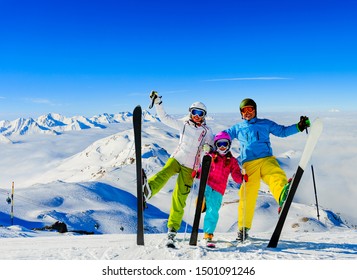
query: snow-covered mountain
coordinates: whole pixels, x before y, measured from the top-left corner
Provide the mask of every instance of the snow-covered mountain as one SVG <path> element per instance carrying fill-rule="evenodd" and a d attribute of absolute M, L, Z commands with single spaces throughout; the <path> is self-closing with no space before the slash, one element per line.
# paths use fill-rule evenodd
<path fill-rule="evenodd" d="M 12 142 L 10 139 L 5 136 L 0 134 L 0 143 L 7 144 L 11 144 Z"/>
<path fill-rule="evenodd" d="M 21 118 L 11 121 L 4 120 L 0 121 L 0 133 L 5 136 L 9 137 L 15 135 L 47 134 L 54 135 L 58 135 L 66 131 L 75 131 L 94 128 L 105 129 L 108 124 L 123 123 L 128 123 L 132 121 L 132 114 L 128 112 L 122 112 L 115 114 L 110 114 L 106 113 L 88 118 L 83 116 L 78 116 L 68 117 L 55 113 L 51 113 L 41 116 L 36 119 L 30 118 Z M 156 117 L 151 115 L 149 112 L 145 111 L 145 121 L 157 121 Z"/>
<path fill-rule="evenodd" d="M 342 171 L 334 164 L 326 160 L 326 155 L 337 157 L 329 147 L 338 140 L 335 133 L 323 135 L 314 155 L 315 169 L 320 201 L 319 218 L 316 217 L 316 208 L 312 193 L 311 174 L 305 173 L 285 225 L 277 251 L 265 249 L 277 219 L 277 206 L 267 187 L 263 183 L 258 199 L 251 235 L 253 245 L 246 248 L 224 248 L 224 240 L 231 240 L 235 238 L 237 227 L 238 186 L 230 181 L 225 194 L 215 237 L 221 240 L 223 247 L 211 252 L 203 247 L 193 248 L 188 245 L 185 231 L 190 232 L 194 214 L 197 187 L 193 187 L 188 199 L 182 227 L 179 234 L 180 248 L 174 253 L 165 250 L 164 245 L 167 218 L 170 210 L 172 192 L 175 184 L 175 177 L 155 196 L 150 200 L 145 213 L 146 249 L 135 246 L 136 218 L 136 184 L 133 136 L 129 113 L 126 113 L 128 121 L 120 122 L 113 121 L 114 116 L 102 116 L 102 124 L 106 119 L 110 125 L 105 129 L 96 130 L 86 129 L 63 134 L 59 137 L 46 137 L 42 134 L 22 136 L 24 140 L 0 150 L 0 203 L 0 235 L 3 239 L 0 248 L 0 259 L 92 259 L 96 258 L 115 259 L 264 259 L 337 259 L 352 258 L 357 252 L 353 215 L 348 216 L 355 204 L 353 187 L 348 191 L 348 182 L 353 181 L 354 173 L 345 173 L 345 186 L 335 191 L 349 193 L 344 196 L 345 205 L 336 202 L 338 195 L 329 200 L 336 187 L 333 178 L 346 171 L 346 165 Z M 146 113 L 147 120 L 143 125 L 143 145 L 142 150 L 143 166 L 149 176 L 157 172 L 164 164 L 177 145 L 179 136 L 176 131 L 166 126 Z M 288 176 L 292 176 L 300 157 L 306 135 L 300 133 L 288 140 L 273 138 L 275 154 Z M 56 221 L 66 222 L 68 229 L 91 232 L 95 235 L 77 239 L 72 232 L 62 235 L 35 230 L 52 224 Z M 349 160 L 350 152 L 355 146 L 355 137 L 344 137 L 344 150 L 337 151 L 339 156 Z M 55 127 L 68 123 L 67 118 L 52 114 L 40 126 Z M 10 205 L 5 203 L 11 194 L 11 180 L 15 180 L 15 200 L 14 226 L 10 221 Z M 215 132 L 228 125 L 231 120 L 214 116 L 209 123 Z M 329 117 L 329 124 L 336 129 L 345 123 Z M 237 155 L 237 143 L 233 143 L 232 150 Z M 31 237 L 32 242 L 23 241 L 21 237 Z M 352 126 L 350 132 L 354 134 Z"/>
<path fill-rule="evenodd" d="M 64 160 L 54 169 L 44 174 L 39 180 L 49 182 L 53 180 L 63 180 L 69 182 L 88 181 L 99 180 L 105 177 L 109 174 L 114 171 L 134 164 L 135 160 L 133 156 L 133 136 L 131 131 L 123 131 L 101 139 L 95 142 L 82 151 Z M 156 169 L 162 166 L 164 162 L 168 159 L 169 155 L 166 150 L 156 144 L 151 143 L 143 145 L 143 157 L 146 158 L 150 161 L 150 168 L 156 167 Z M 145 133 L 143 133 L 144 138 L 149 136 Z"/>
<path fill-rule="evenodd" d="M 92 121 L 92 120 L 82 116 L 76 116 L 68 118 L 59 114 L 50 113 L 50 114 L 45 115 L 41 116 L 36 120 L 37 122 L 38 123 L 44 127 L 53 129 L 54 130 L 59 132 L 68 131 L 79 130 L 93 128 L 105 128 L 105 126 L 99 123 Z"/>
<path fill-rule="evenodd" d="M 9 121 L 7 126 L 5 127 L 0 128 L 1 131 L 2 129 L 2 134 L 6 136 L 17 135 L 26 135 L 42 133 L 43 134 L 50 134 L 54 135 L 58 134 L 57 132 L 48 127 L 43 126 L 41 125 L 36 121 L 32 118 L 24 119 L 26 118 L 20 118 L 10 122 Z"/>
<path fill-rule="evenodd" d="M 98 233 L 135 233 L 135 202 L 135 163 L 133 145 L 133 134 L 131 129 L 122 131 L 95 141 L 82 151 L 64 159 L 36 179 L 38 183 L 17 191 L 17 218 L 18 224 L 30 229 L 51 224 L 57 220 L 64 222 L 72 229 L 91 231 Z M 143 165 L 149 176 L 158 171 L 166 162 L 170 154 L 163 146 L 171 146 L 177 142 L 178 135 L 168 130 L 163 130 L 160 124 L 155 125 L 149 124 L 142 133 L 143 141 L 142 153 Z M 321 215 L 322 222 L 315 220 L 315 207 L 294 202 L 292 209 L 293 216 L 287 222 L 290 231 L 300 232 L 305 230 L 323 232 L 335 227 L 347 227 L 332 210 L 323 209 Z M 169 202 L 174 185 L 172 180 L 163 191 L 149 201 L 149 207 L 146 213 L 149 217 L 145 222 L 146 233 L 165 232 L 165 222 L 167 218 L 170 206 Z M 254 228 L 256 232 L 270 232 L 276 221 L 277 206 L 266 187 L 261 190 L 258 200 Z M 226 217 L 219 221 L 217 232 L 235 232 L 237 227 L 236 221 L 237 193 L 237 186 L 230 180 L 224 199 L 221 216 Z M 301 152 L 289 150 L 279 155 L 278 159 L 287 171 L 294 168 Z M 194 213 L 194 208 L 192 204 L 185 217 L 184 222 L 190 223 Z M 0 215 L 0 223 L 6 223 L 7 215 Z M 192 192 L 193 196 L 197 191 L 196 187 Z M 62 117 L 62 123 L 67 121 Z"/>

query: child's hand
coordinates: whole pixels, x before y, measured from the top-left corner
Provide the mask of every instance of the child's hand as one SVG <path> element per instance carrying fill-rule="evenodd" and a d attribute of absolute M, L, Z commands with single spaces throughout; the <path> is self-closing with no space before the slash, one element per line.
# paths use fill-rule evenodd
<path fill-rule="evenodd" d="M 212 151 L 212 147 L 208 144 L 206 143 L 202 146 L 202 150 L 206 153 L 208 153 Z"/>
<path fill-rule="evenodd" d="M 242 174 L 242 179 L 244 182 L 248 182 L 248 176 L 249 175 L 245 174 L 243 176 Z"/>

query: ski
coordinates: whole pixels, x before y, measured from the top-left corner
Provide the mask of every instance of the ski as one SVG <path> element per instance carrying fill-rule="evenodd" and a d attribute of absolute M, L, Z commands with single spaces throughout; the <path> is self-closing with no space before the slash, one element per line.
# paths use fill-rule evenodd
<path fill-rule="evenodd" d="M 133 115 L 133 120 L 134 138 L 135 146 L 136 168 L 137 194 L 137 245 L 144 245 L 144 228 L 143 207 L 143 199 L 142 176 L 142 170 L 141 141 L 141 137 L 142 115 L 142 110 L 139 105 L 134 108 Z"/>
<path fill-rule="evenodd" d="M 202 160 L 201 174 L 200 179 L 198 195 L 196 208 L 192 230 L 189 243 L 191 245 L 196 246 L 197 244 L 198 233 L 203 201 L 205 189 L 208 177 L 212 159 L 210 155 L 205 155 Z"/>
<path fill-rule="evenodd" d="M 307 141 L 304 148 L 297 170 L 292 180 L 286 200 L 281 210 L 277 224 L 269 242 L 267 248 L 276 248 L 278 244 L 281 233 L 287 216 L 293 199 L 300 181 L 303 175 L 305 169 L 311 157 L 317 142 L 322 132 L 323 128 L 323 123 L 318 117 L 311 125 L 310 133 L 308 135 Z"/>
<path fill-rule="evenodd" d="M 206 243 L 206 247 L 212 249 L 216 248 L 216 243 L 211 241 L 210 241 Z"/>

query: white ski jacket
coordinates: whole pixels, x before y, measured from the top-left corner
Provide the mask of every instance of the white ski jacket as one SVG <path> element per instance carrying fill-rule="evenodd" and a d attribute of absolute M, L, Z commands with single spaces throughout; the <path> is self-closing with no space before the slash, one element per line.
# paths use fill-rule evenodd
<path fill-rule="evenodd" d="M 171 157 L 176 159 L 180 164 L 186 167 L 197 170 L 201 161 L 201 154 L 202 146 L 207 143 L 213 147 L 213 141 L 214 137 L 211 129 L 207 127 L 205 122 L 198 126 L 189 118 L 182 120 L 174 118 L 166 113 L 161 102 L 161 104 L 155 104 L 156 111 L 160 119 L 164 124 L 180 131 L 180 137 L 179 144 L 175 151 L 172 153 Z"/>

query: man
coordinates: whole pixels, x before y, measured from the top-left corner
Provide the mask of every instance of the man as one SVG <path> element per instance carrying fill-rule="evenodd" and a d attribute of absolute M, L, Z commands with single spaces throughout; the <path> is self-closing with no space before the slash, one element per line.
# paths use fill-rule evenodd
<path fill-rule="evenodd" d="M 234 125 L 226 131 L 232 139 L 236 138 L 240 144 L 240 152 L 239 161 L 249 178 L 249 181 L 242 186 L 239 193 L 240 198 L 238 209 L 238 235 L 237 240 L 243 242 L 248 236 L 248 231 L 251 227 L 253 218 L 261 180 L 268 185 L 271 193 L 281 208 L 286 198 L 289 187 L 287 176 L 280 166 L 273 154 L 270 141 L 270 134 L 280 137 L 286 137 L 304 131 L 309 125 L 309 119 L 305 116 L 301 116 L 299 123 L 288 126 L 280 125 L 270 120 L 257 118 L 257 106 L 254 100 L 247 98 L 240 103 L 240 110 L 243 121 Z"/>
<path fill-rule="evenodd" d="M 184 213 L 187 198 L 193 183 L 194 171 L 198 170 L 201 159 L 201 150 L 205 144 L 213 146 L 213 134 L 210 128 L 206 126 L 205 118 L 207 114 L 207 108 L 202 102 L 194 102 L 189 108 L 189 113 L 188 118 L 184 120 L 180 119 L 176 119 L 167 114 L 163 107 L 162 100 L 156 91 L 152 91 L 150 95 L 152 102 L 155 106 L 158 116 L 163 123 L 180 131 L 180 137 L 179 144 L 166 163 L 162 170 L 151 177 L 144 186 L 144 200 L 146 201 L 159 192 L 173 175 L 178 174 L 176 183 L 172 197 L 172 204 L 168 221 L 168 246 L 174 247 L 175 237 L 177 232 L 180 228 Z"/>

